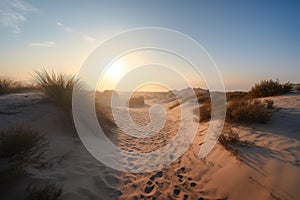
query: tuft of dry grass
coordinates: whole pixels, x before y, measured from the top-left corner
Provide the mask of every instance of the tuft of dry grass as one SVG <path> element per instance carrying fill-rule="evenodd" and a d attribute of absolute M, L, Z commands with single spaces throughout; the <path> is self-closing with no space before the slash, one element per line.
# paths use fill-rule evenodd
<path fill-rule="evenodd" d="M 20 154 L 29 150 L 39 142 L 43 140 L 43 136 L 37 131 L 32 129 L 33 128 L 18 125 L 16 126 L 11 126 L 8 128 L 2 131 L 0 131 L 0 157 L 11 157 L 15 155 Z"/>
<path fill-rule="evenodd" d="M 28 188 L 29 192 L 28 196 L 24 199 L 27 200 L 61 200 L 62 198 L 62 188 L 54 184 L 49 184 L 41 188 L 31 187 Z"/>
<path fill-rule="evenodd" d="M 231 146 L 240 142 L 238 133 L 237 133 L 233 131 L 228 123 L 225 123 L 221 134 L 219 138 L 218 137 L 218 142 L 222 144 L 225 148 L 227 148 Z"/>
<path fill-rule="evenodd" d="M 44 69 L 40 71 L 34 71 L 33 79 L 36 84 L 37 84 L 37 88 L 44 93 L 47 99 L 48 99 L 57 105 L 62 107 L 67 110 L 71 110 L 72 106 L 72 94 L 74 86 L 77 81 L 75 79 L 75 75 L 71 76 L 67 76 L 62 74 L 62 73 L 49 72 Z"/>

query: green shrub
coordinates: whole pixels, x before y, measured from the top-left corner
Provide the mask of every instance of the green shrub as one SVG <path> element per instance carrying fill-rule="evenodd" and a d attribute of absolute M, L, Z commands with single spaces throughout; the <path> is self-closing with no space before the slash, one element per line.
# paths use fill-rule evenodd
<path fill-rule="evenodd" d="M 38 89 L 42 91 L 45 94 L 46 98 L 53 102 L 57 105 L 62 107 L 67 110 L 71 110 L 72 106 L 72 96 L 73 88 L 76 82 L 75 77 L 76 76 L 67 76 L 60 73 L 55 73 L 53 70 L 51 73 L 46 71 L 44 68 L 42 71 L 35 71 L 33 77 L 33 78 L 37 85 Z"/>
<path fill-rule="evenodd" d="M 8 128 L 0 132 L 0 157 L 10 157 L 24 152 L 29 150 L 30 149 L 43 139 L 43 136 L 41 135 L 36 131 L 28 127 L 22 126 L 11 126 Z"/>
<path fill-rule="evenodd" d="M 255 98 L 256 97 L 265 97 L 279 95 L 284 94 L 290 92 L 292 88 L 292 84 L 288 83 L 290 82 L 284 84 L 280 84 L 279 81 L 268 80 L 264 80 L 259 83 L 255 84 L 256 85 L 252 87 L 249 93 L 250 96 Z"/>
<path fill-rule="evenodd" d="M 51 184 L 47 185 L 42 188 L 31 187 L 28 188 L 29 192 L 28 196 L 24 199 L 27 200 L 61 200 L 62 198 L 62 189 L 56 185 L 54 184 Z"/>

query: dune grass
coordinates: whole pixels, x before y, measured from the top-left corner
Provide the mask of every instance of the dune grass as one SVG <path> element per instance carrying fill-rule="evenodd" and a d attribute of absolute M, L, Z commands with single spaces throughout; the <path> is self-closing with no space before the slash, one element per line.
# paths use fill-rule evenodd
<path fill-rule="evenodd" d="M 24 199 L 27 200 L 61 200 L 62 198 L 62 188 L 54 184 L 49 184 L 41 188 L 34 187 L 30 187 L 28 188 L 29 192 L 28 196 Z"/>
<path fill-rule="evenodd" d="M 4 130 L 0 131 L 0 157 L 11 157 L 20 154 L 29 150 L 39 142 L 43 140 L 43 136 L 37 131 L 32 129 L 32 128 L 19 125 L 15 125 L 17 126 L 11 126 Z"/>
<path fill-rule="evenodd" d="M 75 75 L 69 76 L 65 75 L 61 73 L 49 72 L 44 69 L 40 71 L 34 71 L 33 77 L 33 81 L 37 84 L 37 88 L 45 94 L 46 98 L 57 105 L 62 107 L 67 110 L 71 110 L 72 106 L 72 94 L 74 86 L 76 82 Z"/>

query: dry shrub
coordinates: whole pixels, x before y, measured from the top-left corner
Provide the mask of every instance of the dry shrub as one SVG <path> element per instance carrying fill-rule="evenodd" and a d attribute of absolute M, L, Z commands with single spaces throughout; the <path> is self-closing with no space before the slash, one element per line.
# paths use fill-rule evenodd
<path fill-rule="evenodd" d="M 242 99 L 238 100 L 233 100 L 227 103 L 226 117 L 226 121 L 228 122 L 247 123 L 255 122 L 260 123 L 266 123 L 271 117 L 271 110 L 269 109 L 273 108 L 273 101 L 271 100 L 264 100 L 266 101 L 257 100 L 249 99 L 251 100 L 245 99 Z M 200 110 L 200 122 L 204 122 L 210 120 L 211 116 L 211 100 L 209 100 L 204 103 L 198 108 L 195 108 Z M 196 114 L 196 109 L 195 112 Z"/>
<path fill-rule="evenodd" d="M 203 103 L 199 108 L 194 108 L 197 109 L 199 109 L 200 113 L 200 119 L 199 117 L 200 122 L 202 122 L 210 120 L 211 116 L 211 100 L 209 99 Z M 197 112 L 199 111 L 195 110 L 195 113 L 199 113 Z"/>
<path fill-rule="evenodd" d="M 8 78 L 2 77 L 0 79 L 0 94 L 5 94 L 9 93 L 13 91 L 15 86 L 15 82 Z"/>
<path fill-rule="evenodd" d="M 203 94 L 201 95 L 197 95 L 197 99 L 198 103 L 205 103 L 205 102 L 210 100 L 210 98 L 209 94 Z"/>
<path fill-rule="evenodd" d="M 0 95 L 2 94 L 6 94 L 22 92 L 28 90 L 33 90 L 36 88 L 32 85 L 23 83 L 22 82 L 14 81 L 12 79 L 5 77 L 0 77 Z"/>
<path fill-rule="evenodd" d="M 249 93 L 250 96 L 255 98 L 258 97 L 265 97 L 279 95 L 283 94 L 288 93 L 290 92 L 292 88 L 292 84 L 288 82 L 283 84 L 280 84 L 278 80 L 277 81 L 269 80 L 262 80 L 261 82 L 254 85 L 251 89 Z"/>
<path fill-rule="evenodd" d="M 238 133 L 235 132 L 231 129 L 229 124 L 225 124 L 223 128 L 223 130 L 219 138 L 218 139 L 218 140 L 225 148 L 229 148 L 228 147 L 238 143 L 240 142 Z"/>
<path fill-rule="evenodd" d="M 226 120 L 229 121 L 233 122 L 250 123 L 252 122 L 265 123 L 270 119 L 271 115 L 270 110 L 267 108 L 269 104 L 268 105 L 264 102 L 256 99 L 257 100 L 240 100 L 232 101 L 228 103 L 227 108 Z"/>
<path fill-rule="evenodd" d="M 275 107 L 273 107 L 274 101 L 270 99 L 266 99 L 265 101 L 264 99 L 264 102 L 266 106 L 267 109 L 271 109 Z"/>
<path fill-rule="evenodd" d="M 37 131 L 29 127 L 22 126 L 18 125 L 20 126 L 11 126 L 5 130 L 1 131 L 0 134 L 0 156 L 3 157 L 10 157 L 24 152 L 29 150 L 39 142 L 43 140 L 43 136 Z"/>
<path fill-rule="evenodd" d="M 233 92 L 227 92 L 226 95 L 226 100 L 229 101 L 243 99 L 247 98 L 248 93 L 246 92 L 242 92 L 237 91 Z"/>
<path fill-rule="evenodd" d="M 140 106 L 145 104 L 144 97 L 142 96 L 137 96 L 135 97 L 131 97 L 129 101 L 129 107 L 131 107 Z"/>

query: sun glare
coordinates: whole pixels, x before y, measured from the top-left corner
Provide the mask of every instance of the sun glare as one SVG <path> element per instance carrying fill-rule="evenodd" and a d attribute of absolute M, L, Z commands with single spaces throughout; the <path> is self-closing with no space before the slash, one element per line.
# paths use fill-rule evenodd
<path fill-rule="evenodd" d="M 125 70 L 124 69 L 124 63 L 123 65 L 122 61 L 118 60 L 119 61 L 114 62 L 107 70 L 105 74 L 106 77 L 111 81 L 118 81 L 121 77 Z"/>

